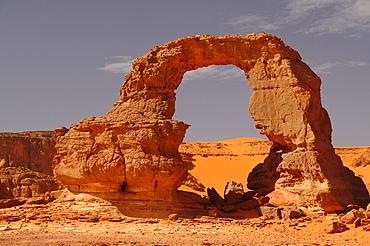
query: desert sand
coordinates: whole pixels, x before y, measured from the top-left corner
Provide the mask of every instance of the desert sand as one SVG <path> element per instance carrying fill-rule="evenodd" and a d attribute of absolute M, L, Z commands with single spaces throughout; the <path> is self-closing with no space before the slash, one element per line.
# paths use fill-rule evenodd
<path fill-rule="evenodd" d="M 193 163 L 195 167 L 191 170 L 188 171 L 199 180 L 207 187 L 214 187 L 222 195 L 227 182 L 232 181 L 243 184 L 245 189 L 246 180 L 249 173 L 257 164 L 262 163 L 267 156 L 268 149 L 266 149 L 269 145 L 263 146 L 258 150 L 254 149 L 254 154 L 250 154 L 251 150 L 249 143 L 258 143 L 255 145 L 260 146 L 260 142 L 268 142 L 267 140 L 249 137 L 219 141 L 219 143 L 227 144 L 232 152 L 233 156 L 223 155 L 211 155 L 207 156 L 197 155 L 193 156 Z M 370 188 L 370 165 L 367 166 L 353 167 L 351 162 L 369 147 L 351 147 L 347 148 L 341 147 L 335 149 L 337 153 L 341 158 L 344 165 L 350 168 L 357 176 L 361 177 L 369 190 Z M 206 193 L 195 191 L 182 185 L 179 189 L 205 195 Z M 219 150 L 213 147 L 212 151 L 216 154 Z M 198 152 L 202 152 L 202 150 L 198 148 Z M 210 143 L 204 142 L 205 145 Z"/>
<path fill-rule="evenodd" d="M 244 152 L 246 147 L 244 143 L 259 142 L 268 141 L 258 138 L 239 138 L 235 139 L 231 139 L 218 142 L 227 144 L 232 152 L 233 156 L 223 155 L 206 156 L 197 155 L 193 157 L 195 166 L 192 170 L 188 171 L 201 182 L 206 187 L 214 187 L 222 195 L 227 182 L 232 181 L 245 185 L 248 174 L 256 165 L 264 161 L 267 155 L 268 154 L 245 155 Z M 179 189 L 194 192 L 199 194 L 206 195 L 206 193 L 200 193 L 183 186 Z M 211 150 L 217 154 L 218 149 L 214 148 Z M 265 150 L 260 150 L 264 153 L 265 153 Z"/>

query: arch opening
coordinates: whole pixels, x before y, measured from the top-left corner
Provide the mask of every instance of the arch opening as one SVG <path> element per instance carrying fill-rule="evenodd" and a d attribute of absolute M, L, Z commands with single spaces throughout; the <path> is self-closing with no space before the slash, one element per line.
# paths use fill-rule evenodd
<path fill-rule="evenodd" d="M 176 110 L 173 119 L 183 121 L 190 125 L 185 134 L 184 142 L 206 141 L 211 142 L 243 137 L 259 137 L 264 138 L 254 126 L 255 123 L 248 112 L 249 99 L 253 91 L 251 87 L 247 85 L 248 81 L 245 78 L 243 71 L 232 65 L 217 66 L 215 65 L 187 72 L 186 73 L 179 87 L 175 90 L 176 94 Z"/>
<path fill-rule="evenodd" d="M 186 161 L 193 160 L 189 165 L 189 177 L 179 189 L 205 195 L 207 187 L 214 187 L 221 195 L 228 181 L 233 181 L 243 184 L 244 190 L 247 190 L 246 179 L 252 168 L 263 161 L 268 151 L 268 144 L 261 142 L 263 150 L 259 152 L 251 151 L 251 142 L 258 146 L 259 141 L 263 141 L 267 138 L 259 134 L 258 130 L 254 127 L 255 123 L 248 112 L 249 99 L 253 91 L 245 77 L 244 71 L 232 65 L 212 65 L 187 72 L 176 91 L 176 109 L 173 119 L 180 120 L 190 124 L 185 134 L 184 142 L 179 148 L 180 155 L 186 155 Z M 200 188 L 200 184 L 205 186 Z"/>

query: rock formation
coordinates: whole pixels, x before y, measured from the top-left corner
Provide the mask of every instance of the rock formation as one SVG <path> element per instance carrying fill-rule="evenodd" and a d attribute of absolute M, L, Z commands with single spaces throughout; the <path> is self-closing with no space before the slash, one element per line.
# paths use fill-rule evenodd
<path fill-rule="evenodd" d="M 347 204 L 364 202 L 369 196 L 361 197 L 368 191 L 356 181 L 357 193 L 353 190 L 353 177 L 343 167 L 341 160 L 334 152 L 331 142 L 331 124 L 328 114 L 321 104 L 320 91 L 321 80 L 302 60 L 297 51 L 284 44 L 281 39 L 272 35 L 262 33 L 258 34 L 219 36 L 199 35 L 181 38 L 153 48 L 145 55 L 134 62 L 132 71 L 128 74 L 120 91 L 120 98 L 105 117 L 91 117 L 72 125 L 69 129 L 63 128 L 57 129 L 57 141 L 54 173 L 71 191 L 107 194 L 126 200 L 159 200 L 175 196 L 176 190 L 187 176 L 187 165 L 182 161 L 178 148 L 189 125 L 172 119 L 175 109 L 175 92 L 186 72 L 211 65 L 235 65 L 244 71 L 249 84 L 254 91 L 250 99 L 249 111 L 262 135 L 266 135 L 273 143 L 269 154 L 264 163 L 257 166 L 249 176 L 248 187 L 264 194 L 274 191 L 285 190 L 298 195 L 297 205 L 321 207 L 329 211 L 342 210 Z"/>
<path fill-rule="evenodd" d="M 53 171 L 51 163 L 56 153 L 55 146 L 55 135 L 53 131 L 29 131 L 31 132 L 11 133 L 0 133 L 0 168 L 9 167 L 25 167 L 31 170 L 51 175 L 53 175 Z"/>
<path fill-rule="evenodd" d="M 32 132 L 12 133 L 0 133 L 0 196 L 2 207 L 27 202 L 35 202 L 40 203 L 47 202 L 53 199 L 49 193 L 54 190 L 58 189 L 58 185 L 52 174 L 52 161 L 56 153 L 55 146 L 55 134 L 51 131 L 36 131 Z"/>
<path fill-rule="evenodd" d="M 50 192 L 58 189 L 59 188 L 53 176 L 33 171 L 27 168 L 21 167 L 7 167 L 0 169 L 0 199 L 22 199 L 22 202 L 31 201 L 39 203 L 44 203 L 53 200 L 52 195 L 51 197 Z"/>

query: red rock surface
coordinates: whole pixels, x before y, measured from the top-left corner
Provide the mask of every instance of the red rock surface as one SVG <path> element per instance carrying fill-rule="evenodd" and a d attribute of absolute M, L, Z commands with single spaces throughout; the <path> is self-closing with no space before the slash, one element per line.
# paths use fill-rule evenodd
<path fill-rule="evenodd" d="M 349 203 L 367 204 L 368 194 L 364 184 L 351 173 L 347 171 L 331 145 L 331 124 L 328 114 L 321 104 L 320 91 L 321 80 L 302 60 L 297 51 L 284 44 L 281 39 L 272 35 L 262 33 L 258 34 L 221 36 L 198 35 L 175 40 L 154 48 L 133 63 L 133 70 L 128 74 L 120 91 L 121 97 L 105 117 L 93 117 L 84 119 L 68 128 L 58 130 L 54 174 L 73 192 L 98 192 L 128 199 L 142 199 L 148 191 L 150 195 L 148 199 L 162 199 L 168 194 L 173 194 L 187 176 L 187 167 L 177 150 L 189 125 L 172 119 L 175 109 L 175 91 L 179 85 L 185 72 L 210 65 L 225 65 L 232 64 L 244 70 L 246 77 L 254 91 L 250 99 L 249 112 L 256 123 L 256 127 L 273 142 L 269 155 L 264 162 L 256 167 L 248 177 L 248 188 L 266 194 L 273 191 L 286 190 L 298 195 L 297 205 L 321 207 L 328 211 L 342 210 Z M 123 190 L 126 195 L 119 195 Z"/>
<path fill-rule="evenodd" d="M 58 189 L 58 185 L 52 174 L 52 161 L 56 153 L 55 146 L 55 134 L 51 131 L 35 131 L 33 132 L 11 133 L 0 133 L 0 199 L 6 199 L 1 201 L 3 207 L 10 206 L 17 203 L 32 202 L 39 203 L 48 202 L 53 199 L 49 193 L 54 190 Z"/>
<path fill-rule="evenodd" d="M 55 147 L 55 135 L 53 131 L 30 131 L 32 132 L 12 133 L 0 133 L 0 168 L 9 167 L 25 167 L 31 170 L 51 175 L 53 174 L 53 170 L 51 164 L 56 152 Z"/>

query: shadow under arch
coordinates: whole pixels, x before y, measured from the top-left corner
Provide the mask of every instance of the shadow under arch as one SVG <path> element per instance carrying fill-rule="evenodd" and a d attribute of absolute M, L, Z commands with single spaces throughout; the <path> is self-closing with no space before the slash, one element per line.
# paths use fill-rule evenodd
<path fill-rule="evenodd" d="M 249 176 L 249 188 L 264 193 L 286 191 L 295 195 L 295 205 L 320 207 L 328 211 L 342 210 L 347 204 L 354 203 L 364 204 L 370 198 L 364 185 L 344 168 L 340 158 L 335 154 L 331 141 L 331 124 L 328 114 L 321 104 L 320 91 L 321 80 L 302 60 L 297 51 L 284 44 L 280 38 L 269 34 L 259 34 L 218 36 L 200 35 L 181 38 L 153 48 L 145 55 L 134 62 L 132 71 L 128 74 L 120 91 L 120 98 L 106 116 L 84 119 L 79 123 L 72 125 L 71 129 L 60 133 L 57 141 L 54 174 L 70 189 L 77 192 L 97 192 L 95 187 L 99 186 L 99 193 L 115 193 L 124 200 L 139 200 L 146 196 L 153 200 L 169 198 L 164 194 L 173 194 L 187 175 L 187 169 L 178 151 L 188 125 L 172 119 L 175 111 L 175 92 L 186 72 L 211 65 L 234 65 L 243 70 L 249 85 L 253 90 L 248 110 L 261 134 L 266 135 L 273 144 L 271 151 L 264 163 L 256 167 Z M 73 150 L 68 149 L 68 142 L 74 142 L 78 135 L 86 144 Z M 126 183 L 125 192 L 121 190 L 122 183 Z M 82 175 L 71 175 L 77 172 Z"/>

